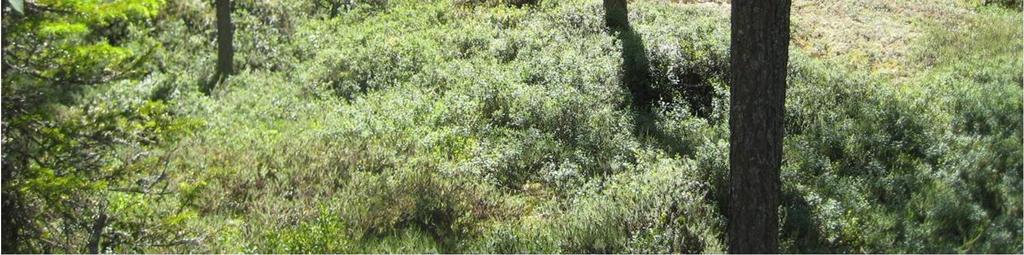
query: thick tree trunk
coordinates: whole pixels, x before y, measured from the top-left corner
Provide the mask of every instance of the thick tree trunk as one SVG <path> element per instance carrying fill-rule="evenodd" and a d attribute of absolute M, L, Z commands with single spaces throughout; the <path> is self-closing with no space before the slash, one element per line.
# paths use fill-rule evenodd
<path fill-rule="evenodd" d="M 216 0 L 216 16 L 218 44 L 218 56 L 217 63 L 218 81 L 233 73 L 233 57 L 234 53 L 233 44 L 233 25 L 231 19 L 232 6 L 231 5 L 231 0 Z"/>
<path fill-rule="evenodd" d="M 731 57 L 730 166 L 728 235 L 729 234 L 729 253 L 778 253 L 778 214 L 780 183 L 779 170 L 781 166 L 787 65 L 788 60 L 790 0 L 732 0 L 731 24 L 732 34 L 730 51 Z"/>

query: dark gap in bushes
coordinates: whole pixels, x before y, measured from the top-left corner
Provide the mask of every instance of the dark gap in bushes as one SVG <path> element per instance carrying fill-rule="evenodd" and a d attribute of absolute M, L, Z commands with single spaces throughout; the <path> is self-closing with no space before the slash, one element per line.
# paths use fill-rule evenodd
<path fill-rule="evenodd" d="M 668 104 L 686 103 L 692 115 L 707 119 L 711 117 L 714 111 L 713 100 L 722 96 L 715 93 L 714 89 L 705 76 L 691 70 L 677 76 L 680 78 L 673 81 L 670 78 L 666 86 L 656 87 L 657 94 L 661 96 L 661 101 Z"/>
<path fill-rule="evenodd" d="M 787 252 L 806 253 L 829 253 L 833 252 L 828 242 L 825 238 L 825 234 L 820 231 L 821 227 L 821 223 L 817 220 L 812 207 L 805 198 L 800 195 L 799 192 L 790 188 L 786 188 L 783 192 L 781 228 L 780 235 L 780 240 L 787 240 L 781 245 L 786 247 Z"/>

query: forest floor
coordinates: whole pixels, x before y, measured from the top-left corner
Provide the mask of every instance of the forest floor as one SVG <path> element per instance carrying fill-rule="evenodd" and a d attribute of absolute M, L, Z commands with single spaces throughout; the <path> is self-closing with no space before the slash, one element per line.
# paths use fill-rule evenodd
<path fill-rule="evenodd" d="M 630 5 L 630 31 L 615 33 L 606 28 L 600 1 L 545 2 L 539 7 L 474 7 L 395 1 L 383 13 L 365 9 L 325 20 L 301 20 L 287 38 L 288 49 L 270 45 L 272 57 L 240 50 L 244 70 L 209 96 L 185 96 L 179 101 L 187 116 L 204 121 L 204 129 L 179 143 L 173 161 L 192 218 L 189 231 L 202 234 L 201 251 L 307 252 L 338 251 L 379 252 L 709 252 L 725 250 L 722 184 L 727 170 L 727 95 L 728 5 L 714 2 L 671 4 L 638 1 Z M 793 3 L 793 50 L 788 108 L 783 242 L 786 252 L 827 252 L 1020 251 L 1020 186 L 988 188 L 989 198 L 970 194 L 972 185 L 1020 185 L 1020 159 L 1020 144 L 990 147 L 1020 137 L 1019 109 L 1020 87 L 1020 12 L 950 0 L 920 1 L 852 1 L 798 0 Z M 639 102 L 636 86 L 629 85 L 638 73 L 657 97 L 653 102 Z M 994 108 L 970 109 L 957 97 L 1000 102 Z M 1003 126 L 1006 132 L 973 132 L 971 121 Z M 946 177 L 963 169 L 990 169 L 993 175 Z M 967 154 L 1008 162 L 988 165 L 956 157 Z M 951 89 L 968 83 L 1001 93 Z M 993 119 L 975 120 L 974 112 L 995 113 Z M 963 204 L 947 205 L 934 200 L 961 200 Z M 963 217 L 975 217 L 974 222 L 954 223 Z M 950 224 L 962 230 L 950 235 Z"/>
<path fill-rule="evenodd" d="M 599 0 L 546 0 L 522 7 L 483 1 L 366 1 L 333 17 L 303 1 L 240 1 L 236 8 L 236 64 L 239 72 L 217 86 L 207 87 L 214 61 L 213 30 L 194 29 L 212 22 L 212 9 L 199 1 L 167 1 L 177 20 L 157 23 L 159 70 L 141 80 L 96 87 L 66 112 L 81 113 L 97 105 L 157 102 L 188 130 L 148 152 L 137 183 L 164 182 L 168 195 L 102 192 L 118 235 L 145 228 L 145 235 L 111 248 L 113 252 L 302 253 L 456 252 L 461 253 L 693 253 L 726 251 L 728 244 L 724 234 L 728 143 L 729 6 L 721 1 L 631 1 L 627 29 L 606 28 L 606 11 Z M 1022 224 L 1022 33 L 1021 10 L 958 0 L 878 1 L 793 0 L 780 239 L 784 253 L 1022 252 Z M 145 246 L 140 240 L 158 237 L 158 232 L 184 241 Z"/>

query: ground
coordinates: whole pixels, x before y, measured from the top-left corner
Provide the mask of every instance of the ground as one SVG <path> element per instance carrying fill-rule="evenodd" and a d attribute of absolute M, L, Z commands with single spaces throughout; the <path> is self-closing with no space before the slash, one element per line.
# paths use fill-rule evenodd
<path fill-rule="evenodd" d="M 148 225 L 184 240 L 167 245 L 126 243 L 112 251 L 301 253 L 308 252 L 501 252 L 617 253 L 722 252 L 728 247 L 724 233 L 728 142 L 729 5 L 720 1 L 632 1 L 629 6 L 629 28 L 607 29 L 601 0 L 541 0 L 539 4 L 505 5 L 500 1 L 362 1 L 332 18 L 299 1 L 240 1 L 236 11 L 238 73 L 204 94 L 201 89 L 214 63 L 210 29 L 195 31 L 194 27 L 211 23 L 211 8 L 198 1 L 174 1 L 166 7 L 181 19 L 157 24 L 161 69 L 146 78 L 100 86 L 84 96 L 79 110 L 110 102 L 159 102 L 188 129 L 176 139 L 154 145 L 153 161 L 139 179 L 162 181 L 171 195 L 152 196 L 118 192 L 101 193 L 124 229 Z M 1019 9 L 956 0 L 878 1 L 795 0 L 787 97 L 781 241 L 783 251 L 795 253 L 834 252 L 1021 252 L 1022 50 Z"/>

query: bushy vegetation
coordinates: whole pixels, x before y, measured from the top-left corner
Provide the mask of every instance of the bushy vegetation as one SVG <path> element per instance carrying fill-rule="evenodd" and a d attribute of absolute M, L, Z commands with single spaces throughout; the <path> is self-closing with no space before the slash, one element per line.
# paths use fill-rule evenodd
<path fill-rule="evenodd" d="M 240 71 L 205 94 L 215 63 L 213 7 L 209 0 L 141 1 L 29 1 L 20 13 L 4 1 L 3 166 L 4 252 L 135 252 L 300 253 L 351 252 L 614 253 L 722 252 L 728 247 L 724 233 L 728 158 L 728 6 L 639 0 L 630 4 L 628 31 L 607 28 L 601 0 L 540 1 L 375 1 L 234 1 L 236 64 Z M 870 41 L 837 42 L 851 37 L 801 21 L 828 17 L 797 17 L 789 74 L 781 220 L 782 249 L 787 252 L 1023 252 L 1022 154 L 1022 16 L 1020 10 L 994 5 L 936 0 L 920 3 L 923 9 L 954 9 L 958 20 L 915 21 L 895 52 L 877 50 Z M 639 101 L 637 90 L 651 91 L 655 97 Z M 824 46 L 853 45 L 825 55 Z"/>

